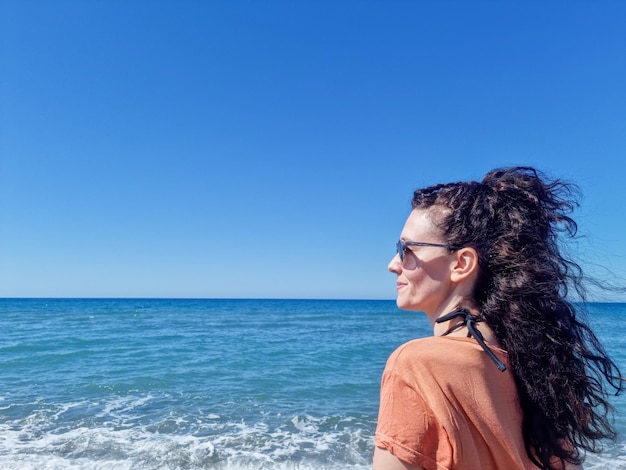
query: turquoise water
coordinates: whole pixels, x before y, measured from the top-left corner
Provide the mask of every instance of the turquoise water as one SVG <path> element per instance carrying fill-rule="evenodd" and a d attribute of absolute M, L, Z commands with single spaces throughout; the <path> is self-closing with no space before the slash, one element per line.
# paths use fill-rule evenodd
<path fill-rule="evenodd" d="M 365 469 L 370 468 L 380 378 L 387 356 L 403 341 L 431 334 L 431 327 L 420 313 L 399 312 L 393 301 L 254 300 L 158 300 L 0 299 L 0 469 L 21 469 Z M 621 367 L 626 372 L 626 350 L 623 336 L 626 325 L 626 304 L 593 304 L 591 322 Z M 616 443 L 607 443 L 605 454 L 589 456 L 585 469 L 626 468 L 626 401 L 622 395 L 613 401 L 618 409 L 617 424 L 622 434 Z"/>

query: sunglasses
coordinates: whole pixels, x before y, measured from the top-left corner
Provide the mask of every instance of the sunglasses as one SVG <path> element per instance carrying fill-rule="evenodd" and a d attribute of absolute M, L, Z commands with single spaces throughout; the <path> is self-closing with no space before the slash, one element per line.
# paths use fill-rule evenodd
<path fill-rule="evenodd" d="M 402 262 L 404 261 L 404 256 L 408 246 L 424 246 L 441 247 L 446 248 L 450 250 L 456 250 L 461 248 L 460 246 L 454 245 L 421 242 L 407 241 L 403 241 L 401 240 L 397 242 L 396 247 L 397 253 L 399 257 Z"/>

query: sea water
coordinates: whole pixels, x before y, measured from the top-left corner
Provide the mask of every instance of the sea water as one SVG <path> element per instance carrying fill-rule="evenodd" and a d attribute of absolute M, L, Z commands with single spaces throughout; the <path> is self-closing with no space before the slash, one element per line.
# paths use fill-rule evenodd
<path fill-rule="evenodd" d="M 381 374 L 388 355 L 404 341 L 433 334 L 423 314 L 398 311 L 393 301 L 258 300 L 0 299 L 0 469 L 234 469 L 334 470 L 371 468 Z M 589 318 L 608 351 L 626 372 L 626 304 L 592 304 Z M 606 443 L 603 454 L 588 456 L 585 469 L 626 469 L 626 401 L 623 395 L 614 398 L 619 440 Z"/>

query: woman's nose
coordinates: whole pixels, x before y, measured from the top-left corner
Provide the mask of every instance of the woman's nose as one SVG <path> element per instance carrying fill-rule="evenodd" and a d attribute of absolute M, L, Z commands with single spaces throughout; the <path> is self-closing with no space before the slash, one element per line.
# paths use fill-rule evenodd
<path fill-rule="evenodd" d="M 398 254 L 396 254 L 391 260 L 388 265 L 388 270 L 393 273 L 399 274 L 402 270 L 402 262 Z"/>

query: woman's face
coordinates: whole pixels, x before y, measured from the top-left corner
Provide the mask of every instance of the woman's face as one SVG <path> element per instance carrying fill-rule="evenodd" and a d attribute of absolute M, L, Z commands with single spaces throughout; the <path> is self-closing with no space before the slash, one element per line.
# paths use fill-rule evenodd
<path fill-rule="evenodd" d="M 397 304 L 399 308 L 409 310 L 417 310 L 425 312 L 432 322 L 457 299 L 453 298 L 454 283 L 450 281 L 450 273 L 455 261 L 455 255 L 446 248 L 430 246 L 408 246 L 404 254 L 403 262 L 397 253 L 388 266 L 389 271 L 397 275 Z M 428 210 L 422 209 L 416 209 L 411 212 L 402 230 L 400 240 L 408 242 L 445 243 L 440 237 L 435 227 L 428 216 Z"/>

